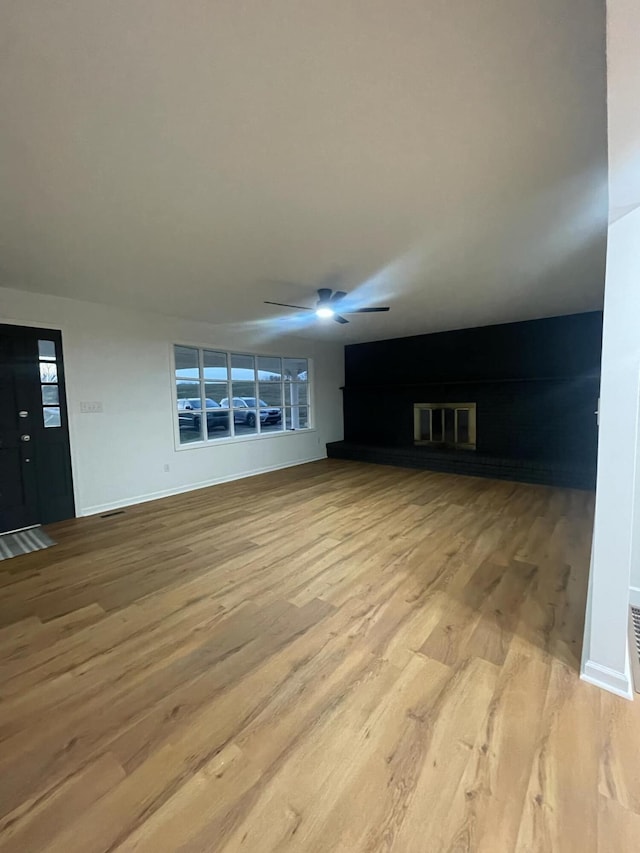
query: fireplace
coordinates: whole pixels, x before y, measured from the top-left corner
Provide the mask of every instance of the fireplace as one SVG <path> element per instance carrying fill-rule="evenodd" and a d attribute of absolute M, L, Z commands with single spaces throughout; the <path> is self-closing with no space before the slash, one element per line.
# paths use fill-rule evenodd
<path fill-rule="evenodd" d="M 414 404 L 414 444 L 419 445 L 474 450 L 476 449 L 476 403 L 459 403 L 420 403 Z"/>

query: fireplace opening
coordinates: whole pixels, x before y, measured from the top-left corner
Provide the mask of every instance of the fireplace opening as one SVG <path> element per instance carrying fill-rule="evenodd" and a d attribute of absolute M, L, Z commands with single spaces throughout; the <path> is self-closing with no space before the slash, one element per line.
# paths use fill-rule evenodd
<path fill-rule="evenodd" d="M 419 445 L 426 445 L 474 450 L 476 449 L 476 403 L 419 403 L 414 405 L 414 444 Z"/>

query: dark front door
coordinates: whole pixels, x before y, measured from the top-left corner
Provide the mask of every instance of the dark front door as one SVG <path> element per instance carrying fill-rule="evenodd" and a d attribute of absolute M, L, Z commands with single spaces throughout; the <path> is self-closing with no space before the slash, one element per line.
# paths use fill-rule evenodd
<path fill-rule="evenodd" d="M 59 331 L 0 325 L 0 533 L 40 523 L 46 524 L 74 516 L 74 508 L 61 335 Z"/>

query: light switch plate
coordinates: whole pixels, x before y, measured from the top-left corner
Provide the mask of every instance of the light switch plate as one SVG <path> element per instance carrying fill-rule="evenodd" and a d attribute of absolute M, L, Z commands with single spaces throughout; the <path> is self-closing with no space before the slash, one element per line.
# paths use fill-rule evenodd
<path fill-rule="evenodd" d="M 103 405 L 101 401 L 93 401 L 89 402 L 80 402 L 80 412 L 86 414 L 99 413 L 103 413 Z"/>

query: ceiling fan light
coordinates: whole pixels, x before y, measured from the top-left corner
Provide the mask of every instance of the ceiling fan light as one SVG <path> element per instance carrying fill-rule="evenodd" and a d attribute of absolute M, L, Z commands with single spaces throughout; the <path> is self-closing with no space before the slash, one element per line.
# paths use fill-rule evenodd
<path fill-rule="evenodd" d="M 316 315 L 320 318 L 332 318 L 335 312 L 331 307 L 323 306 L 316 309 Z"/>

